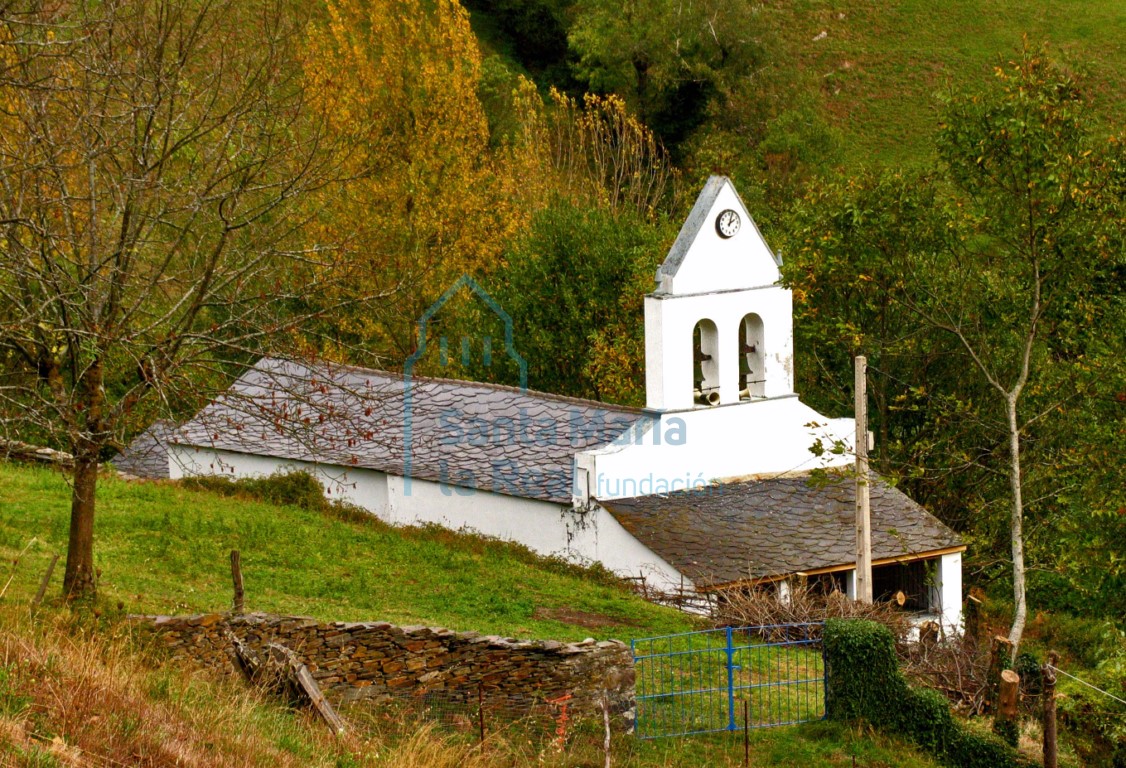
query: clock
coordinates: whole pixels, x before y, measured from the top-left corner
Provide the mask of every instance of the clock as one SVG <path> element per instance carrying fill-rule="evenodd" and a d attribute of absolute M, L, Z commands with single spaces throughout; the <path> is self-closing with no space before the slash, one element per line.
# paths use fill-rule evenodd
<path fill-rule="evenodd" d="M 716 230 L 720 237 L 725 238 L 730 238 L 737 234 L 740 228 L 741 224 L 740 216 L 734 210 L 728 209 L 721 212 L 716 219 Z"/>

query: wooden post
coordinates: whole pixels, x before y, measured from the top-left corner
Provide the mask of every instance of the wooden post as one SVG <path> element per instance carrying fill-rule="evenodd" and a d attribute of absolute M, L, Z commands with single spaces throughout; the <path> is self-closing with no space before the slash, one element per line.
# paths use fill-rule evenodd
<path fill-rule="evenodd" d="M 244 589 L 241 568 L 240 552 L 237 550 L 232 550 L 230 554 L 231 569 L 234 593 L 232 610 L 236 614 L 241 614 L 245 612 L 244 599 Z"/>
<path fill-rule="evenodd" d="M 858 355 L 855 359 L 855 420 L 856 424 L 855 441 L 856 467 L 856 597 L 858 602 L 870 604 L 873 600 L 871 564 L 870 493 L 869 483 L 866 377 L 866 358 Z"/>
<path fill-rule="evenodd" d="M 1003 670 L 1000 676 L 1000 689 L 994 727 L 994 731 L 1013 747 L 1017 745 L 1019 733 L 1018 724 L 1018 702 L 1020 682 L 1020 676 L 1013 670 Z"/>
<path fill-rule="evenodd" d="M 54 569 L 60 556 L 57 552 L 53 556 L 44 574 L 37 592 L 31 604 L 33 610 L 38 607 L 44 597 L 50 581 Z"/>
<path fill-rule="evenodd" d="M 997 635 L 992 638 L 990 657 L 990 663 L 987 675 L 987 693 L 989 710 L 994 711 L 998 708 L 998 697 L 1000 685 L 1001 672 L 1010 654 L 1011 642 L 1007 637 Z"/>
<path fill-rule="evenodd" d="M 1043 714 L 1043 762 L 1044 768 L 1057 768 L 1058 763 L 1056 704 L 1055 692 L 1057 680 L 1055 670 L 1055 666 L 1058 661 L 1058 654 L 1054 651 L 1049 651 L 1047 663 L 1042 666 L 1044 707 Z"/>
<path fill-rule="evenodd" d="M 267 647 L 271 669 L 267 677 L 273 677 L 273 683 L 280 684 L 281 689 L 286 691 L 297 701 L 306 702 L 312 706 L 327 726 L 338 736 L 345 733 L 346 727 L 344 722 L 326 699 L 305 664 L 301 662 L 293 651 L 277 643 L 271 643 Z"/>

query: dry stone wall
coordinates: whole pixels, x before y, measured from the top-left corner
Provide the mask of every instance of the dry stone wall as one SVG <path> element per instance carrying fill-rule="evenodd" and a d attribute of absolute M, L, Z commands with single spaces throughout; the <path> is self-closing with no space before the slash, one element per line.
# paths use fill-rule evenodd
<path fill-rule="evenodd" d="M 544 700 L 569 695 L 575 709 L 593 710 L 606 690 L 617 709 L 630 706 L 633 695 L 632 657 L 628 645 L 618 641 L 567 643 L 552 641 L 527 641 L 419 626 L 398 627 L 385 622 L 325 623 L 309 618 L 255 613 L 246 615 L 204 614 L 185 616 L 134 616 L 133 621 L 153 631 L 172 656 L 225 673 L 233 673 L 232 634 L 261 654 L 269 643 L 280 643 L 295 652 L 333 703 L 435 693 L 472 703 L 480 694 L 517 700 Z"/>

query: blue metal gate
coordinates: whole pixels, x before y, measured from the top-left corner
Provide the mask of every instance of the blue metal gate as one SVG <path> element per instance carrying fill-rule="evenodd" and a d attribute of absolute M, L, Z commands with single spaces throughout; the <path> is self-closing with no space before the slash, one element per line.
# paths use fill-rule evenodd
<path fill-rule="evenodd" d="M 750 727 L 777 726 L 822 719 L 825 713 L 825 669 L 821 646 L 821 624 L 798 624 L 720 629 L 632 640 L 631 644 L 636 674 L 636 732 L 641 739 L 743 729 L 745 716 Z"/>

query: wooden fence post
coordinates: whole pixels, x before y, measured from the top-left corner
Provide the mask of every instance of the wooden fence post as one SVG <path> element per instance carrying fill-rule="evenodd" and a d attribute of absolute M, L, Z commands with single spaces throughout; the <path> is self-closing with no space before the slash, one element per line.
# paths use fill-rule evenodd
<path fill-rule="evenodd" d="M 54 569 L 60 557 L 56 552 L 53 556 L 44 574 L 37 592 L 31 604 L 32 610 L 38 607 L 44 597 L 50 581 Z"/>
<path fill-rule="evenodd" d="M 1011 745 L 1015 747 L 1018 742 L 1019 733 L 1018 712 L 1018 702 L 1020 683 L 1020 676 L 1012 670 L 1001 671 L 997 711 L 995 717 L 994 732 Z"/>
<path fill-rule="evenodd" d="M 990 711 L 996 712 L 998 705 L 998 700 L 1001 676 L 1001 672 L 1007 661 L 1012 644 L 1007 637 L 997 635 L 992 638 L 989 669 L 987 675 L 987 701 Z"/>
<path fill-rule="evenodd" d="M 749 733 L 749 699 L 744 699 L 743 703 L 744 715 L 744 764 L 745 768 L 750 768 L 750 756 Z"/>
<path fill-rule="evenodd" d="M 1049 651 L 1047 663 L 1042 667 L 1044 707 L 1043 716 L 1043 762 L 1044 768 L 1058 768 L 1057 738 L 1056 701 L 1055 695 L 1056 683 L 1055 665 L 1058 661 L 1058 654 L 1054 651 Z"/>
<path fill-rule="evenodd" d="M 231 569 L 234 593 L 233 600 L 233 612 L 236 614 L 241 614 L 245 612 L 244 599 L 244 589 L 241 568 L 240 552 L 237 550 L 232 550 L 230 554 Z"/>

